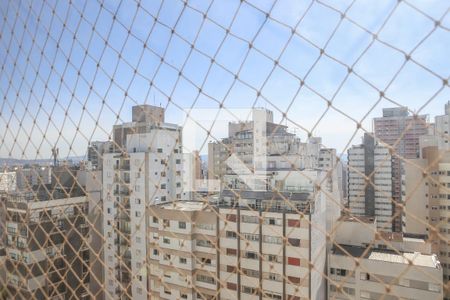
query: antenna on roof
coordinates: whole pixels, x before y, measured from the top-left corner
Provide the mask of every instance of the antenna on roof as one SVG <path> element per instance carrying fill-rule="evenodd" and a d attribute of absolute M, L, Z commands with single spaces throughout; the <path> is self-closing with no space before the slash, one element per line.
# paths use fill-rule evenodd
<path fill-rule="evenodd" d="M 52 148 L 53 164 L 54 168 L 55 166 L 56 168 L 58 161 L 59 148 L 53 147 L 55 148 Z"/>

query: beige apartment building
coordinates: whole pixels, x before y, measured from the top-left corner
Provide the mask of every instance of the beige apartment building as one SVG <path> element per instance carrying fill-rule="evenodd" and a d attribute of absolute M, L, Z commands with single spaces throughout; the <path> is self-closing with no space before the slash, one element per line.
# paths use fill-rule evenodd
<path fill-rule="evenodd" d="M 183 201 L 152 206 L 149 210 L 149 218 L 148 235 L 151 239 L 147 249 L 149 263 L 148 274 L 150 294 L 153 299 L 293 299 L 324 299 L 326 291 L 325 268 L 326 249 L 325 226 L 325 206 L 324 199 L 315 198 L 309 193 L 279 193 L 247 191 L 239 193 L 239 202 L 232 191 L 222 191 L 221 202 L 217 204 L 206 204 L 202 202 Z"/>
<path fill-rule="evenodd" d="M 403 216 L 404 231 L 410 233 L 427 236 L 434 251 L 439 254 L 439 258 L 443 268 L 443 280 L 446 284 L 445 289 L 446 295 L 446 299 L 450 299 L 450 292 L 448 283 L 450 279 L 450 246 L 448 242 L 450 235 L 450 207 L 449 203 L 450 195 L 450 152 L 446 151 L 442 151 L 434 146 L 422 148 L 422 158 L 413 160 L 405 168 L 405 212 Z"/>
<path fill-rule="evenodd" d="M 333 247 L 328 255 L 328 299 L 385 299 L 392 300 L 396 299 L 421 300 L 443 299 L 442 270 L 440 263 L 436 255 L 431 252 L 430 244 L 422 239 L 405 236 L 401 233 L 385 232 L 377 232 L 375 218 L 362 217 L 358 218 L 345 216 L 338 221 L 338 228 L 333 237 Z"/>
<path fill-rule="evenodd" d="M 2 267 L 6 277 L 3 283 L 9 299 L 90 299 L 89 288 L 89 268 L 88 229 L 86 217 L 88 209 L 88 202 L 81 188 L 44 187 L 40 186 L 32 191 L 1 194 L 1 201 L 6 203 L 6 213 L 5 258 Z"/>
<path fill-rule="evenodd" d="M 414 159 L 419 157 L 420 150 L 419 141 L 422 136 L 427 134 L 429 130 L 428 115 L 423 115 L 413 116 L 409 114 L 407 107 L 395 107 L 393 108 L 383 108 L 383 117 L 374 118 L 374 133 L 376 138 L 392 148 L 396 154 L 392 156 L 392 197 L 395 203 L 402 203 L 402 177 L 404 173 L 404 159 Z M 401 205 L 393 207 L 395 216 L 393 224 L 393 231 L 398 232 L 402 230 L 401 217 Z"/>

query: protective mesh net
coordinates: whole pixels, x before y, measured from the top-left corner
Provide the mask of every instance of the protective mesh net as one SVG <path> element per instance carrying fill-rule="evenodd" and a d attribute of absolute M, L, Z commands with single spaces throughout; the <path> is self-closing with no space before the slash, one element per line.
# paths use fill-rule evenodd
<path fill-rule="evenodd" d="M 308 299 L 441 299 L 447 292 L 448 267 L 449 195 L 448 118 L 433 124 L 426 114 L 441 115 L 449 95 L 450 4 L 446 1 L 364 1 L 210 0 L 118 1 L 9 1 L 0 2 L 0 95 L 2 99 L 0 113 L 2 172 L 0 177 L 2 250 L 0 269 L 1 297 L 8 299 Z M 381 108 L 400 108 L 382 117 Z"/>

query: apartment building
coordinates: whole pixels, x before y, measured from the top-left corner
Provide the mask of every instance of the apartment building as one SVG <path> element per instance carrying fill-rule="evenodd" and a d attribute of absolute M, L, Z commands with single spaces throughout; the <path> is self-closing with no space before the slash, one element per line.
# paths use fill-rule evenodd
<path fill-rule="evenodd" d="M 113 152 L 114 148 L 114 143 L 111 141 L 94 141 L 89 144 L 87 152 L 87 159 L 90 164 L 90 168 L 94 170 L 101 169 L 103 165 L 103 154 Z"/>
<path fill-rule="evenodd" d="M 398 107 L 394 108 L 387 108 L 383 109 L 383 117 L 374 118 L 374 133 L 376 138 L 391 147 L 394 151 L 392 158 L 392 196 L 396 204 L 402 202 L 402 185 L 401 180 L 404 173 L 404 159 L 414 159 L 419 157 L 420 148 L 419 143 L 420 137 L 427 134 L 429 129 L 428 119 L 428 115 L 421 115 L 415 116 L 409 115 L 407 107 Z M 394 219 L 393 230 L 397 232 L 402 230 L 401 219 L 401 206 L 394 207 L 396 217 Z"/>
<path fill-rule="evenodd" d="M 150 131 L 151 127 L 160 125 L 164 123 L 165 113 L 164 108 L 145 104 L 143 105 L 137 105 L 132 107 L 132 121 L 121 124 L 113 125 L 113 152 L 126 152 L 127 138 L 128 134 L 139 133 L 145 133 Z"/>
<path fill-rule="evenodd" d="M 218 249 L 218 224 L 219 220 L 217 208 L 211 206 L 202 202 L 181 201 L 177 202 L 150 206 L 149 211 L 149 222 L 147 228 L 149 239 L 147 245 L 148 277 L 149 297 L 153 299 L 218 299 L 220 284 L 218 280 L 219 260 L 217 255 Z"/>
<path fill-rule="evenodd" d="M 352 146 L 348 151 L 348 198 L 350 214 L 354 216 L 368 216 L 376 218 L 377 228 L 386 231 L 391 231 L 394 229 L 393 218 L 395 207 L 392 197 L 392 179 L 393 175 L 392 158 L 389 149 L 377 143 L 371 134 L 365 133 L 362 144 Z"/>
<path fill-rule="evenodd" d="M 442 268 L 436 255 L 432 254 L 430 244 L 421 239 L 404 236 L 402 233 L 390 232 L 379 232 L 374 218 L 364 217 L 354 217 L 344 216 L 339 221 L 337 230 L 332 238 L 334 246 L 328 255 L 328 299 L 335 299 L 431 299 L 443 299 Z"/>
<path fill-rule="evenodd" d="M 41 184 L 45 185 L 51 183 L 51 174 L 52 170 L 50 166 L 32 165 L 30 166 L 21 166 L 9 167 L 3 170 L 0 174 L 0 191 L 6 192 L 21 191 L 25 191 L 31 189 L 33 186 Z"/>
<path fill-rule="evenodd" d="M 16 172 L 11 172 L 6 170 L 2 172 L 0 172 L 0 191 L 3 192 L 12 192 L 16 190 L 17 188 L 17 177 Z"/>
<path fill-rule="evenodd" d="M 439 254 L 439 258 L 443 269 L 443 281 L 445 284 L 445 299 L 450 299 L 450 246 L 447 241 L 450 237 L 450 207 L 448 204 L 450 197 L 450 153 L 435 146 L 428 146 L 421 149 L 422 157 L 411 161 L 411 163 L 405 166 L 405 174 L 404 178 L 405 190 L 405 211 L 403 215 L 403 221 L 404 231 L 413 234 L 426 236 L 432 246 L 433 251 Z"/>
<path fill-rule="evenodd" d="M 87 222 L 89 225 L 88 241 L 89 255 L 89 269 L 90 273 L 89 288 L 91 299 L 104 299 L 104 275 L 103 268 L 105 263 L 104 254 L 103 208 L 102 189 L 102 170 L 82 169 L 77 172 L 76 178 L 78 184 L 82 186 L 86 195 L 86 200 L 88 204 L 88 213 L 86 214 Z"/>
<path fill-rule="evenodd" d="M 449 135 L 450 131 L 450 100 L 445 106 L 444 114 L 442 115 L 435 116 L 434 123 L 429 124 L 428 130 L 428 134 L 420 137 L 420 150 L 428 146 L 435 146 L 444 151 L 450 149 L 450 139 Z"/>
<path fill-rule="evenodd" d="M 220 141 L 209 143 L 208 148 L 208 178 L 221 180 L 226 175 L 249 172 L 255 173 L 260 170 L 289 169 L 296 169 L 301 170 L 306 169 L 317 168 L 318 164 L 320 144 L 321 140 L 317 138 L 310 138 L 308 142 L 304 143 L 293 133 L 288 132 L 288 126 L 279 124 L 273 122 L 273 111 L 262 109 L 254 109 L 252 113 L 252 120 L 248 121 L 235 123 L 231 122 L 228 125 L 228 136 Z"/>
<path fill-rule="evenodd" d="M 66 188 L 62 187 L 38 186 L 27 192 L 17 192 L 2 194 L 0 199 L 6 203 L 6 229 L 5 250 L 6 254 L 4 267 L 6 274 L 5 286 L 7 290 L 6 294 L 12 299 L 91 299 L 89 293 L 89 272 L 88 227 L 86 221 L 88 205 L 85 195 L 80 187 L 74 187 Z"/>
<path fill-rule="evenodd" d="M 105 265 L 104 270 L 105 290 L 105 297 L 109 299 L 146 299 L 148 291 L 146 286 L 147 276 L 145 272 L 147 263 L 146 258 L 147 228 L 146 207 L 151 204 L 169 202 L 182 199 L 182 179 L 181 128 L 175 124 L 162 123 L 164 116 L 160 115 L 161 109 L 147 106 L 139 108 L 133 108 L 133 122 L 115 126 L 113 140 L 121 147 L 115 149 L 114 153 L 105 153 L 103 157 L 103 187 L 102 191 L 103 203 L 104 257 Z"/>
<path fill-rule="evenodd" d="M 147 251 L 149 258 L 149 280 L 150 294 L 153 299 L 277 299 L 324 299 L 326 290 L 325 276 L 326 240 L 325 233 L 325 212 L 326 204 L 324 198 L 310 193 L 284 193 L 245 191 L 236 196 L 235 191 L 227 190 L 221 192 L 221 202 L 214 204 L 185 201 L 152 206 L 149 211 L 151 220 L 148 227 L 151 242 Z"/>
<path fill-rule="evenodd" d="M 317 183 L 329 192 L 330 199 L 329 203 L 337 204 L 330 211 L 334 210 L 339 213 L 342 207 L 343 195 L 342 181 L 339 176 L 342 172 L 341 166 L 338 160 L 335 149 L 327 148 L 321 148 L 321 139 L 317 137 L 310 137 L 307 142 L 302 142 L 295 134 L 288 132 L 288 127 L 273 122 L 273 112 L 265 109 L 253 109 L 252 114 L 252 120 L 247 122 L 229 123 L 228 130 L 228 137 L 220 141 L 209 144 L 208 163 L 208 175 L 210 179 L 217 179 L 221 181 L 221 188 L 241 190 L 269 191 L 273 189 L 289 189 L 304 188 L 306 182 L 310 186 L 312 182 Z"/>
<path fill-rule="evenodd" d="M 42 185 L 48 184 L 52 183 L 52 169 L 50 166 L 34 165 L 29 166 L 20 166 L 14 167 L 11 171 L 16 172 L 16 181 L 18 190 L 28 190 L 34 186 L 41 184 Z"/>

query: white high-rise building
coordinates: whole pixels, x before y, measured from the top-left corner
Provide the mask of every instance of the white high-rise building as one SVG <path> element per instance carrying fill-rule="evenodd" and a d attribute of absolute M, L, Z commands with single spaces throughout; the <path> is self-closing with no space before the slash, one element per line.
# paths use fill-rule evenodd
<path fill-rule="evenodd" d="M 392 231 L 393 212 L 392 187 L 392 158 L 388 148 L 376 143 L 373 137 L 369 134 L 365 134 L 363 144 L 354 146 L 348 150 L 348 196 L 350 213 L 355 216 L 368 216 L 375 217 L 377 221 L 377 228 L 387 231 Z"/>
<path fill-rule="evenodd" d="M 147 262 L 146 258 L 147 242 L 146 229 L 147 225 L 146 208 L 151 204 L 163 203 L 181 199 L 182 191 L 182 180 L 181 127 L 173 124 L 164 123 L 158 107 L 153 114 L 151 106 L 146 106 L 140 109 L 133 107 L 133 122 L 115 126 L 114 131 L 119 137 L 114 136 L 114 141 L 120 141 L 115 153 L 104 153 L 103 158 L 103 222 L 105 238 L 104 255 L 106 266 L 104 270 L 105 288 L 105 295 L 107 299 L 147 299 L 147 275 L 146 270 Z M 154 116 L 158 116 L 155 122 Z"/>

